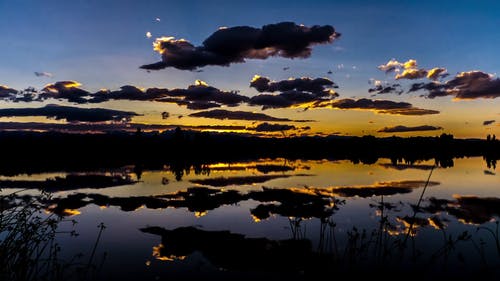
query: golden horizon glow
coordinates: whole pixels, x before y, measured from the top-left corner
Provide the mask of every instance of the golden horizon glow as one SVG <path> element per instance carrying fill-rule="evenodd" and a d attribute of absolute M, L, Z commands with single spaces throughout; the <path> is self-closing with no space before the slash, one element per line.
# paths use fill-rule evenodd
<path fill-rule="evenodd" d="M 157 246 L 153 246 L 152 256 L 157 260 L 164 261 L 172 262 L 178 260 L 182 260 L 186 259 L 187 256 L 178 256 L 174 255 L 166 256 L 162 256 L 161 252 L 164 247 L 165 246 L 161 243 Z"/>

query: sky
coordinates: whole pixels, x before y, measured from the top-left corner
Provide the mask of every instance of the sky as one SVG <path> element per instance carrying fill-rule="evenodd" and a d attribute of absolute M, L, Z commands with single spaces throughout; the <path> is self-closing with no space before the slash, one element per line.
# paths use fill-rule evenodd
<path fill-rule="evenodd" d="M 0 0 L 0 86 L 0 129 L 58 129 L 98 131 L 108 128 L 137 128 L 160 130 L 180 125 L 188 129 L 226 131 L 277 136 L 318 135 L 433 136 L 448 132 L 459 138 L 484 138 L 489 134 L 500 135 L 500 60 L 498 28 L 500 22 L 498 1 L 163 1 L 109 1 L 87 0 L 61 1 Z"/>

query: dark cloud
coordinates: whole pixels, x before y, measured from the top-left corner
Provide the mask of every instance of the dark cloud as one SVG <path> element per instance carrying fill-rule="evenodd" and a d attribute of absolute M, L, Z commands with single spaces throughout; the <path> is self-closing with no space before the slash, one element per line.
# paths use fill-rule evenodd
<path fill-rule="evenodd" d="M 409 126 L 397 125 L 399 126 L 389 127 L 385 127 L 381 129 L 380 128 L 377 132 L 389 133 L 402 132 L 406 132 L 425 131 L 429 131 L 442 130 L 442 127 L 433 126 L 427 125 L 408 127 Z"/>
<path fill-rule="evenodd" d="M 251 98 L 249 104 L 252 105 L 262 106 L 263 110 L 271 108 L 285 108 L 290 107 L 295 104 L 292 101 L 281 95 L 261 94 L 262 95 L 258 95 Z M 304 93 L 304 98 L 309 98 L 310 96 L 309 95 Z"/>
<path fill-rule="evenodd" d="M 230 120 L 247 120 L 258 121 L 291 122 L 289 121 L 298 122 L 307 122 L 312 120 L 293 120 L 286 118 L 279 118 L 267 115 L 262 113 L 258 113 L 243 111 L 231 111 L 219 109 L 214 110 L 197 112 L 189 115 L 191 117 L 199 117 L 216 119 L 223 120 L 227 119 Z"/>
<path fill-rule="evenodd" d="M 434 82 L 430 82 L 426 83 L 425 82 L 417 83 L 412 84 L 408 92 L 415 92 L 421 90 L 425 90 L 427 91 L 427 95 L 425 95 L 429 98 L 432 98 L 444 96 L 447 96 L 448 94 L 445 90 L 445 86 L 443 83 L 432 81 Z"/>
<path fill-rule="evenodd" d="M 53 74 L 48 72 L 34 72 L 35 76 L 40 77 L 53 77 Z"/>
<path fill-rule="evenodd" d="M 151 101 L 163 96 L 168 92 L 168 90 L 155 88 L 149 89 L 145 92 L 141 89 L 135 86 L 130 85 L 126 85 L 121 87 L 120 86 L 120 90 L 114 91 L 105 90 L 101 90 L 93 94 L 91 99 L 87 102 L 94 103 L 98 103 L 105 102 L 111 100 L 121 100 L 144 101 Z"/>
<path fill-rule="evenodd" d="M 137 116 L 139 115 L 133 112 L 114 110 L 99 108 L 83 108 L 55 105 L 51 104 L 40 108 L 14 108 L 0 109 L 0 117 L 11 117 L 34 116 L 44 116 L 48 118 L 53 118 L 57 120 L 61 120 L 63 119 L 69 122 L 92 122 L 115 121 L 125 121 L 130 120 L 133 116 Z"/>
<path fill-rule="evenodd" d="M 30 92 L 22 91 L 23 97 L 15 96 L 9 88 L 0 88 L 0 99 L 2 93 L 5 92 L 5 98 L 14 101 L 39 101 L 51 98 L 80 104 L 91 103 L 100 103 L 112 100 L 151 101 L 174 103 L 192 109 L 198 110 L 219 107 L 223 105 L 230 106 L 235 106 L 250 99 L 246 96 L 240 95 L 235 91 L 223 91 L 208 85 L 204 81 L 197 80 L 194 85 L 190 85 L 187 89 L 179 89 L 151 88 L 144 90 L 132 85 L 121 86 L 119 90 L 113 91 L 104 89 L 94 93 L 90 93 L 80 88 L 81 84 L 74 81 L 61 81 L 48 85 L 40 92 L 34 90 Z"/>
<path fill-rule="evenodd" d="M 257 132 L 279 132 L 298 129 L 296 127 L 292 125 L 280 124 L 272 124 L 265 122 L 261 123 L 254 127 L 249 127 L 245 128 L 248 130 L 253 130 Z"/>
<path fill-rule="evenodd" d="M 192 70 L 209 65 L 227 66 L 233 63 L 241 63 L 248 59 L 266 59 L 272 56 L 278 56 L 288 58 L 307 58 L 312 54 L 312 45 L 329 43 L 341 35 L 330 25 L 308 27 L 290 22 L 281 22 L 281 23 L 265 25 L 261 28 L 255 28 L 247 26 L 240 26 L 228 28 L 221 28 L 206 39 L 201 46 L 195 46 L 186 40 L 182 39 L 177 40 L 172 37 L 157 38 L 154 44 L 154 50 L 161 54 L 162 61 L 142 66 L 140 68 L 151 70 L 156 70 L 169 67 L 185 70 Z"/>
<path fill-rule="evenodd" d="M 352 99 L 347 99 L 335 100 L 324 102 L 318 102 L 312 105 L 311 108 L 326 108 L 345 109 L 349 109 L 372 110 L 378 113 L 386 114 L 407 115 L 418 115 L 437 114 L 440 112 L 434 110 L 422 109 L 414 107 L 409 103 L 403 102 L 396 102 L 388 100 L 374 100 L 364 98 L 356 100 Z"/>
<path fill-rule="evenodd" d="M 228 91 L 230 92 L 223 91 L 208 85 L 204 81 L 197 80 L 195 85 L 191 85 L 186 89 L 173 89 L 168 92 L 168 96 L 175 97 L 182 97 L 184 101 L 187 101 L 197 103 L 212 103 L 230 106 L 235 106 L 250 99 L 246 96 L 240 95 L 235 91 Z"/>
<path fill-rule="evenodd" d="M 156 94 L 146 94 L 139 88 L 135 86 L 131 85 L 125 85 L 120 87 L 120 90 L 116 91 L 110 91 L 102 90 L 93 95 L 95 96 L 99 96 L 99 94 L 103 96 L 107 94 L 107 98 L 110 99 L 114 99 L 137 100 L 150 100 L 154 98 Z"/>
<path fill-rule="evenodd" d="M 186 89 L 178 89 L 150 88 L 144 91 L 134 86 L 122 86 L 119 91 L 100 91 L 94 94 L 92 99 L 88 102 L 97 103 L 112 100 L 127 100 L 150 101 L 173 103 L 192 109 L 198 110 L 219 107 L 222 105 L 231 106 L 235 106 L 250 99 L 246 96 L 240 95 L 235 91 L 223 91 L 211 86 L 200 80 L 196 80 L 195 84 L 190 86 Z"/>
<path fill-rule="evenodd" d="M 262 94 L 252 97 L 249 102 L 250 105 L 256 105 L 263 106 L 263 109 L 272 108 L 284 108 L 299 105 L 316 101 L 329 100 L 338 97 L 338 94 L 332 89 L 339 87 L 333 82 L 326 78 L 316 78 L 314 79 L 306 77 L 302 78 L 291 78 L 287 80 L 277 81 L 272 81 L 268 78 L 255 75 L 249 85 L 260 92 L 281 92 L 277 95 L 267 94 Z"/>
<path fill-rule="evenodd" d="M 187 102 L 186 105 L 187 108 L 193 110 L 203 110 L 207 109 L 216 108 L 220 107 L 222 105 L 212 102 Z M 176 104 L 180 105 L 179 103 Z"/>
<path fill-rule="evenodd" d="M 403 91 L 400 84 L 396 84 L 386 85 L 378 84 L 368 90 L 369 93 L 371 93 L 375 92 L 375 94 L 385 94 L 394 93 L 399 95 L 403 93 Z"/>
<path fill-rule="evenodd" d="M 39 95 L 39 99 L 48 99 L 48 98 L 69 100 L 69 102 L 78 103 L 86 103 L 88 97 L 90 93 L 80 88 L 81 84 L 75 81 L 60 81 L 53 84 L 49 84 L 44 87 Z"/>
<path fill-rule="evenodd" d="M 314 79 L 306 77 L 298 78 L 291 78 L 287 80 L 277 81 L 272 81 L 268 78 L 255 75 L 250 84 L 250 87 L 256 88 L 255 89 L 260 92 L 284 92 L 294 90 L 314 93 L 318 93 L 318 95 L 326 95 L 329 93 L 322 93 L 328 88 L 339 88 L 334 82 L 329 79 L 325 78 L 316 78 Z"/>
<path fill-rule="evenodd" d="M 457 99 L 466 99 L 489 98 L 491 99 L 500 97 L 500 79 L 481 71 L 471 71 L 467 72 L 461 72 L 451 79 L 443 83 L 433 81 L 428 83 L 418 83 L 412 84 L 408 92 L 412 92 L 420 90 L 424 90 L 427 91 L 426 96 L 432 98 L 443 96 L 453 96 Z"/>
<path fill-rule="evenodd" d="M 409 103 L 403 102 L 396 102 L 388 100 L 374 100 L 363 98 L 358 100 L 350 99 L 345 99 L 334 101 L 332 101 L 330 105 L 335 108 L 346 109 L 367 109 L 384 110 L 406 108 L 410 108 L 413 106 Z"/>
<path fill-rule="evenodd" d="M 451 79 L 445 82 L 438 82 L 437 80 L 448 76 L 447 69 L 440 67 L 436 67 L 429 70 L 418 68 L 416 60 L 410 60 L 404 63 L 401 63 L 393 59 L 387 63 L 378 67 L 381 70 L 388 72 L 397 72 L 395 79 L 417 79 L 426 78 L 434 81 L 416 83 L 412 84 L 408 92 L 413 92 L 423 90 L 427 92 L 425 96 L 431 98 L 443 96 L 453 96 L 457 99 L 468 99 L 487 98 L 491 99 L 500 97 L 500 79 L 496 78 L 492 75 L 481 71 L 473 71 L 461 72 Z"/>
<path fill-rule="evenodd" d="M 49 99 L 63 100 L 77 104 L 100 103 L 113 100 L 146 101 L 174 103 L 192 110 L 201 110 L 225 106 L 232 107 L 246 103 L 250 105 L 260 105 L 264 108 L 284 108 L 319 101 L 329 100 L 338 96 L 334 91 L 328 88 L 336 87 L 332 81 L 322 78 L 298 78 L 290 81 L 270 82 L 280 86 L 271 86 L 276 90 L 292 89 L 276 95 L 261 94 L 250 98 L 244 95 L 239 94 L 239 91 L 224 91 L 211 86 L 200 80 L 196 80 L 194 84 L 184 89 L 149 88 L 145 90 L 132 85 L 126 85 L 115 91 L 105 89 L 92 93 L 80 88 L 81 84 L 75 81 L 61 81 L 45 86 L 40 92 L 34 89 L 18 92 L 5 86 L 0 89 L 0 97 L 13 102 L 22 101 L 26 102 L 35 101 L 43 101 Z M 297 89 L 314 91 L 310 92 L 301 91 Z M 277 121 L 273 120 L 260 120 L 262 121 Z"/>
<path fill-rule="evenodd" d="M 496 120 L 485 120 L 487 121 L 483 121 L 483 125 L 485 126 L 493 124 L 495 121 Z"/>
<path fill-rule="evenodd" d="M 446 90 L 449 94 L 454 96 L 458 99 L 465 99 L 488 98 L 492 99 L 495 98 L 500 97 L 500 78 L 495 78 L 491 75 L 484 72 L 478 71 L 470 71 L 468 72 L 462 72 L 458 74 L 452 79 L 446 82 Z"/>
<path fill-rule="evenodd" d="M 398 109 L 382 110 L 376 111 L 377 113 L 384 114 L 402 115 L 413 116 L 430 115 L 434 114 L 438 114 L 441 112 L 436 110 L 435 110 L 416 108 L 413 107 L 409 108 L 402 108 Z"/>
<path fill-rule="evenodd" d="M 271 108 L 285 108 L 289 107 L 302 105 L 307 104 L 312 102 L 327 101 L 334 98 L 339 96 L 335 93 L 327 97 L 320 97 L 309 93 L 291 90 L 277 95 L 263 94 L 252 97 L 249 102 L 250 105 L 255 105 L 262 106 L 263 110 Z"/>
<path fill-rule="evenodd" d="M 1 85 L 0 86 L 0 98 L 10 98 L 17 94 L 18 92 L 18 91 L 14 89 L 7 86 Z"/>

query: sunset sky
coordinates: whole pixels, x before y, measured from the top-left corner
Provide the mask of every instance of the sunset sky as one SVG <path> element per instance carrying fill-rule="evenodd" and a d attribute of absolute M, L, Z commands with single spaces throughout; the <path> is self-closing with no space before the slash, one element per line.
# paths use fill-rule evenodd
<path fill-rule="evenodd" d="M 135 128 L 141 124 L 145 130 L 161 130 L 180 125 L 188 129 L 230 131 L 281 136 L 324 134 L 392 136 L 432 136 L 449 133 L 461 138 L 485 138 L 488 133 L 500 136 L 500 39 L 498 35 L 500 3 L 496 1 L 192 1 L 110 1 L 88 0 L 60 1 L 19 0 L 15 1 L 0 1 L 0 100 L 0 129 L 99 131 L 108 128 Z"/>

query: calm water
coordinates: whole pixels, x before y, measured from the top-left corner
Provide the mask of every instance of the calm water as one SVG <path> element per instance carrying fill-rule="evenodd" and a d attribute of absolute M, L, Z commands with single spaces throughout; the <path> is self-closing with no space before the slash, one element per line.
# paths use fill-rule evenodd
<path fill-rule="evenodd" d="M 415 272 L 424 276 L 474 274 L 478 272 L 499 276 L 500 252 L 497 225 L 500 209 L 500 171 L 479 158 L 455 159 L 451 168 L 433 168 L 433 161 L 394 165 L 387 158 L 370 165 L 353 163 L 349 161 L 319 161 L 272 159 L 233 163 L 218 163 L 172 172 L 172 167 L 152 171 L 146 170 L 139 172 L 130 166 L 115 170 L 80 173 L 54 173 L 0 177 L 3 195 L 25 187 L 30 188 L 18 194 L 39 195 L 36 185 L 51 191 L 52 198 L 45 202 L 45 213 L 56 213 L 77 223 L 61 222 L 58 231 L 76 231 L 79 236 L 57 233 L 61 260 L 80 260 L 84 264 L 92 264 L 93 270 L 90 279 L 127 280 L 166 280 L 170 278 L 210 276 L 219 278 L 308 277 L 312 274 L 330 274 L 354 272 L 360 268 Z M 98 240 L 100 222 L 105 226 Z"/>

